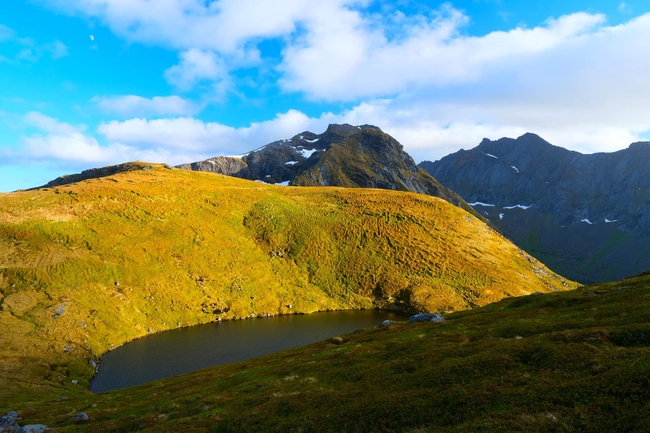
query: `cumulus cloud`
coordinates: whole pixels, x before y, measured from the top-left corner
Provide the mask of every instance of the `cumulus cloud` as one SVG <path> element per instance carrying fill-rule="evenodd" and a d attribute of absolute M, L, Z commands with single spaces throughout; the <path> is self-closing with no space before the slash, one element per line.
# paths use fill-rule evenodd
<path fill-rule="evenodd" d="M 6 148 L 1 149 L 7 163 L 41 163 L 69 169 L 85 169 L 90 165 L 101 166 L 137 160 L 156 162 L 166 162 L 176 160 L 186 161 L 197 155 L 179 148 L 172 152 L 162 149 L 158 146 L 132 146 L 117 142 L 109 142 L 103 145 L 94 137 L 86 131 L 86 125 L 74 126 L 37 112 L 32 112 L 24 117 L 25 123 L 39 129 L 38 133 L 22 137 L 22 146 L 20 151 L 12 151 Z"/>
<path fill-rule="evenodd" d="M 33 111 L 24 116 L 24 120 L 26 124 L 37 128 L 44 132 L 51 134 L 64 135 L 83 132 L 86 127 L 82 125 L 74 126 L 64 122 L 62 122 L 55 118 Z"/>
<path fill-rule="evenodd" d="M 172 158 L 171 163 L 178 163 L 227 154 L 239 154 L 280 138 L 292 136 L 308 127 L 312 121 L 302 112 L 292 110 L 266 122 L 254 123 L 247 127 L 235 128 L 215 122 L 204 122 L 197 119 L 186 117 L 170 119 L 153 119 L 137 118 L 124 121 L 113 121 L 101 124 L 97 131 L 110 142 L 121 143 L 142 149 L 164 149 Z M 182 160 L 180 158 L 195 158 Z"/>
<path fill-rule="evenodd" d="M 57 39 L 50 43 L 43 45 L 39 45 L 31 38 L 25 38 L 19 37 L 17 33 L 12 29 L 4 25 L 0 24 L 0 43 L 9 42 L 14 44 L 20 49 L 14 58 L 31 62 L 37 62 L 44 53 L 49 53 L 54 60 L 67 56 L 69 54 L 67 46 Z M 3 56 L 2 58 L 11 61 L 8 57 Z"/>
<path fill-rule="evenodd" d="M 103 148 L 95 139 L 84 134 L 85 126 L 74 126 L 38 112 L 30 112 L 24 118 L 25 123 L 38 129 L 39 133 L 22 137 L 24 148 L 24 154 L 31 159 L 42 160 L 50 160 L 48 159 L 82 162 L 94 162 L 105 161 L 121 157 L 120 152 L 125 149 Z"/>
<path fill-rule="evenodd" d="M 352 10 L 348 12 L 346 19 L 324 20 L 315 24 L 315 28 L 297 43 L 287 48 L 282 66 L 285 76 L 281 83 L 288 90 L 304 92 L 312 98 L 330 100 L 355 100 L 361 98 L 394 94 L 418 87 L 437 87 L 476 82 L 496 71 L 509 69 L 515 59 L 519 62 L 571 42 L 604 21 L 604 16 L 579 13 L 548 21 L 546 25 L 529 29 L 517 28 L 508 32 L 494 32 L 482 37 L 467 37 L 459 35 L 459 30 L 467 21 L 467 17 L 449 6 L 424 23 L 403 28 L 404 37 L 390 40 L 381 32 L 367 29 L 361 16 Z"/>
<path fill-rule="evenodd" d="M 146 98 L 135 95 L 125 95 L 121 96 L 96 96 L 91 100 L 97 104 L 99 109 L 106 113 L 115 114 L 125 117 L 130 116 L 146 116 L 150 115 L 159 116 L 164 116 L 169 115 L 174 116 L 193 115 L 199 112 L 204 108 L 204 104 L 199 104 L 175 95 L 169 96 L 158 96 L 151 98 Z"/>
<path fill-rule="evenodd" d="M 15 36 L 15 31 L 9 27 L 8 27 L 4 25 L 0 24 L 0 42 L 1 42 L 13 39 Z"/>
<path fill-rule="evenodd" d="M 214 81 L 227 79 L 228 71 L 220 58 L 213 52 L 196 49 L 191 49 L 180 54 L 180 62 L 165 71 L 164 75 L 167 81 L 171 84 L 182 90 L 189 90 L 197 83 L 206 80 Z"/>
<path fill-rule="evenodd" d="M 51 43 L 45 46 L 45 50 L 49 52 L 52 58 L 56 60 L 69 55 L 68 47 L 57 39 Z"/>
<path fill-rule="evenodd" d="M 209 49 L 225 53 L 232 53 L 241 49 L 251 38 L 272 37 L 285 35 L 294 31 L 297 22 L 314 8 L 314 2 L 307 0 L 277 0 L 273 2 L 254 0 L 226 0 L 207 2 L 203 0 L 165 0 L 157 2 L 156 7 L 152 9 L 150 0 L 39 0 L 43 3 L 72 14 L 79 14 L 100 19 L 117 34 L 135 42 L 153 43 L 160 44 L 183 50 L 195 48 L 200 49 Z M 323 0 L 317 3 L 325 3 L 341 5 L 359 3 L 353 0 Z"/>
<path fill-rule="evenodd" d="M 240 128 L 194 119 L 191 111 L 157 113 L 149 110 L 151 115 L 182 115 L 174 119 L 139 118 L 103 123 L 97 131 L 111 143 L 121 143 L 134 149 L 162 149 L 171 154 L 216 156 L 219 152 L 236 153 L 279 138 L 289 137 L 302 129 L 323 130 L 327 122 L 373 123 L 397 137 L 417 159 L 434 159 L 460 147 L 473 147 L 484 137 L 515 136 L 527 131 L 538 133 L 555 144 L 582 151 L 609 151 L 626 146 L 650 130 L 646 104 L 650 96 L 650 44 L 650 13 L 617 26 L 607 26 L 604 15 L 580 12 L 548 20 L 540 25 L 522 26 L 481 36 L 468 36 L 462 32 L 470 17 L 446 4 L 436 11 L 406 16 L 397 12 L 379 15 L 368 12 L 369 1 L 341 0 L 280 0 L 273 2 L 258 0 L 162 0 L 153 10 L 147 0 L 39 0 L 57 8 L 98 19 L 127 40 L 170 47 L 180 50 L 178 63 L 163 72 L 168 82 L 181 90 L 218 83 L 222 89 L 232 85 L 229 78 L 237 69 L 259 67 L 260 75 L 278 65 L 270 75 L 281 74 L 280 89 L 318 101 L 345 102 L 350 109 L 309 118 L 298 111 L 287 111 L 268 121 Z M 283 41 L 280 56 L 268 62 L 257 49 L 260 42 L 271 38 Z M 109 102 L 113 110 L 140 116 L 127 100 Z M 131 99 L 132 106 L 152 110 L 150 100 Z"/>

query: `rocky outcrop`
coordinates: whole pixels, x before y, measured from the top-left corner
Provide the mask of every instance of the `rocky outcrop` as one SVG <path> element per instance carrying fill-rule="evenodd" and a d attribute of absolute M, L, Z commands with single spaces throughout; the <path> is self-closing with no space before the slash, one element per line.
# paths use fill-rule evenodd
<path fill-rule="evenodd" d="M 424 170 L 418 167 L 399 142 L 376 126 L 366 125 L 358 126 L 332 124 L 320 135 L 306 131 L 289 139 L 276 141 L 239 157 L 218 157 L 198 162 L 177 166 L 184 169 L 215 172 L 267 183 L 300 186 L 333 186 L 388 189 L 416 192 L 442 198 L 469 211 L 474 212 L 457 194 L 442 185 Z"/>
<path fill-rule="evenodd" d="M 428 322 L 441 323 L 445 321 L 444 317 L 437 313 L 420 313 L 422 314 L 417 314 L 410 317 L 409 323 L 424 322 Z"/>
<path fill-rule="evenodd" d="M 494 141 L 485 139 L 474 149 L 460 151 L 434 162 L 425 161 L 419 165 L 446 186 L 455 191 L 521 247 L 562 275 L 586 283 L 619 279 L 650 269 L 650 142 L 633 143 L 627 149 L 616 152 L 585 155 L 552 145 L 536 135 L 528 133 L 516 139 L 504 138 Z"/>
<path fill-rule="evenodd" d="M 206 160 L 192 163 L 179 165 L 178 168 L 197 171 L 202 171 L 219 173 L 227 175 L 251 180 L 255 179 L 255 176 L 246 163 L 241 159 L 237 157 L 217 157 Z"/>
<path fill-rule="evenodd" d="M 17 412 L 11 411 L 6 414 L 0 418 L 0 433 L 4 433 L 15 432 L 19 430 L 20 426 L 15 422 L 21 419 Z"/>
<path fill-rule="evenodd" d="M 111 176 L 118 173 L 144 170 L 145 171 L 155 169 L 154 165 L 140 162 L 127 162 L 127 163 L 85 170 L 80 173 L 69 175 L 64 175 L 55 179 L 44 185 L 36 188 L 32 188 L 32 190 L 66 185 L 86 180 L 103 178 Z M 168 169 L 172 168 L 166 164 L 162 164 L 162 166 Z"/>

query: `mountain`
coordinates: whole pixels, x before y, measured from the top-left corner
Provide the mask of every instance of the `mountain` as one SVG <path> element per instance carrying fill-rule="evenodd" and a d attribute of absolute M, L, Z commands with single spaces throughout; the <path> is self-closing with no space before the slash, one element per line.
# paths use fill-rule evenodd
<path fill-rule="evenodd" d="M 560 278 L 473 215 L 438 198 L 420 194 L 376 189 L 272 186 L 211 173 L 175 169 L 159 164 L 134 163 L 94 171 L 98 177 L 48 188 L 0 195 L 0 409 L 14 410 L 19 404 L 32 405 L 65 397 L 91 397 L 86 390 L 99 357 L 112 348 L 154 332 L 215 321 L 343 309 L 380 308 L 413 311 L 449 312 L 477 307 L 508 297 L 576 288 L 576 284 Z"/>
<path fill-rule="evenodd" d="M 455 193 L 442 185 L 425 171 L 420 169 L 398 141 L 375 126 L 367 125 L 358 126 L 331 124 L 324 133 L 319 135 L 306 131 L 291 138 L 274 142 L 238 157 L 224 156 L 177 166 L 184 169 L 213 172 L 267 183 L 297 186 L 334 186 L 364 188 L 376 188 L 416 192 L 442 198 L 473 213 L 472 209 Z"/>
<path fill-rule="evenodd" d="M 516 139 L 504 138 L 494 141 L 484 139 L 475 149 L 459 151 L 434 162 L 425 161 L 419 165 L 446 186 L 455 191 L 518 245 L 557 272 L 584 283 L 615 280 L 638 273 L 650 267 L 650 142 L 633 143 L 627 149 L 611 153 L 583 154 L 552 145 L 536 135 L 528 133 Z"/>

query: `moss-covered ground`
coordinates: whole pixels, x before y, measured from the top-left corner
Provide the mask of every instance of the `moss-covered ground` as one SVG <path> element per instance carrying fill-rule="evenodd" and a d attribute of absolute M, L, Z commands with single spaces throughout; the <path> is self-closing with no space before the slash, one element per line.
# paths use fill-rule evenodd
<path fill-rule="evenodd" d="M 95 411 L 92 424 L 97 430 L 155 428 L 158 421 L 173 422 L 173 409 L 207 412 L 231 423 L 206 423 L 236 430 L 258 428 L 236 422 L 233 412 L 254 414 L 264 399 L 255 390 L 265 393 L 263 384 L 288 386 L 271 393 L 286 393 L 314 409 L 338 398 L 338 393 L 307 399 L 291 386 L 319 387 L 319 378 L 300 371 L 273 373 L 257 385 L 249 380 L 265 370 L 266 360 L 253 369 L 243 364 L 211 385 L 202 378 L 194 386 L 214 390 L 211 403 L 189 404 L 204 399 L 190 386 L 187 392 L 160 394 L 150 389 L 93 397 L 86 389 L 95 369 L 89 364 L 109 349 L 152 332 L 213 321 L 338 309 L 389 308 L 449 313 L 539 291 L 553 292 L 577 287 L 553 273 L 470 214 L 439 199 L 425 195 L 381 190 L 276 187 L 212 174 L 168 169 L 161 165 L 134 164 L 134 169 L 72 184 L 0 195 L 0 410 L 20 410 L 25 417 L 61 427 L 69 409 Z M 366 367 L 348 368 L 348 356 L 365 352 L 348 345 L 317 351 L 304 365 L 322 360 L 335 375 L 356 372 L 358 393 L 366 388 Z M 398 352 L 423 339 L 402 333 L 395 330 L 369 331 L 368 338 L 380 332 L 396 339 L 384 347 Z M 226 388 L 245 399 L 231 406 L 220 403 Z M 378 395 L 374 408 L 388 403 L 387 396 Z M 404 363 L 390 367 L 397 372 L 412 369 Z M 184 388 L 183 379 L 171 387 Z M 422 352 L 416 359 L 428 359 L 429 355 Z M 289 368 L 289 358 L 279 363 Z"/>
<path fill-rule="evenodd" d="M 228 432 L 251 431 L 340 432 L 398 431 L 411 432 L 493 431 L 558 432 L 606 432 L 647 431 L 650 424 L 650 274 L 619 282 L 586 287 L 574 291 L 512 298 L 473 310 L 450 314 L 442 324 L 395 323 L 387 327 L 371 328 L 343 336 L 343 343 L 331 340 L 243 362 L 205 369 L 194 373 L 99 395 L 54 393 L 50 400 L 16 407 L 28 422 L 42 422 L 64 431 L 167 431 Z M 85 411 L 92 420 L 83 424 L 66 421 L 80 411 Z"/>

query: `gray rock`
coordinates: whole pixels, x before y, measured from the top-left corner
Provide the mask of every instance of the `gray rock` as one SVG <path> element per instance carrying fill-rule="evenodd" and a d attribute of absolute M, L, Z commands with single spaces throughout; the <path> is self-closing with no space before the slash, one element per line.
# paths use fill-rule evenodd
<path fill-rule="evenodd" d="M 89 360 L 89 365 L 90 365 L 94 368 L 98 367 L 97 366 L 97 363 L 93 360 Z"/>
<path fill-rule="evenodd" d="M 384 320 L 380 325 L 380 327 L 386 327 L 394 323 L 396 323 L 396 321 L 392 320 Z"/>
<path fill-rule="evenodd" d="M 444 317 L 437 313 L 423 313 L 421 314 L 413 315 L 409 320 L 410 323 L 419 322 L 432 322 L 439 323 L 445 321 Z"/>
<path fill-rule="evenodd" d="M 70 353 L 75 349 L 72 347 L 67 345 L 65 346 L 64 347 L 64 352 L 66 353 Z"/>
<path fill-rule="evenodd" d="M 1 418 L 2 420 L 15 421 L 22 419 L 16 411 L 11 411 L 9 412 Z"/>
<path fill-rule="evenodd" d="M 65 312 L 65 307 L 66 306 L 62 305 L 55 309 L 55 313 L 60 316 L 61 315 Z"/>
<path fill-rule="evenodd" d="M 344 341 L 345 340 L 341 337 L 334 337 L 330 339 L 330 342 L 334 344 L 339 345 L 343 343 Z"/>
<path fill-rule="evenodd" d="M 19 430 L 20 426 L 15 422 L 21 419 L 17 412 L 11 411 L 5 415 L 0 418 L 0 433 L 11 432 L 15 432 Z"/>
<path fill-rule="evenodd" d="M 74 416 L 69 419 L 71 421 L 87 421 L 90 419 L 88 415 L 84 412 L 80 412 L 80 413 Z"/>
<path fill-rule="evenodd" d="M 27 425 L 22 427 L 18 430 L 18 433 L 40 433 L 51 430 L 50 428 L 45 425 L 41 424 L 35 424 L 31 425 Z"/>

